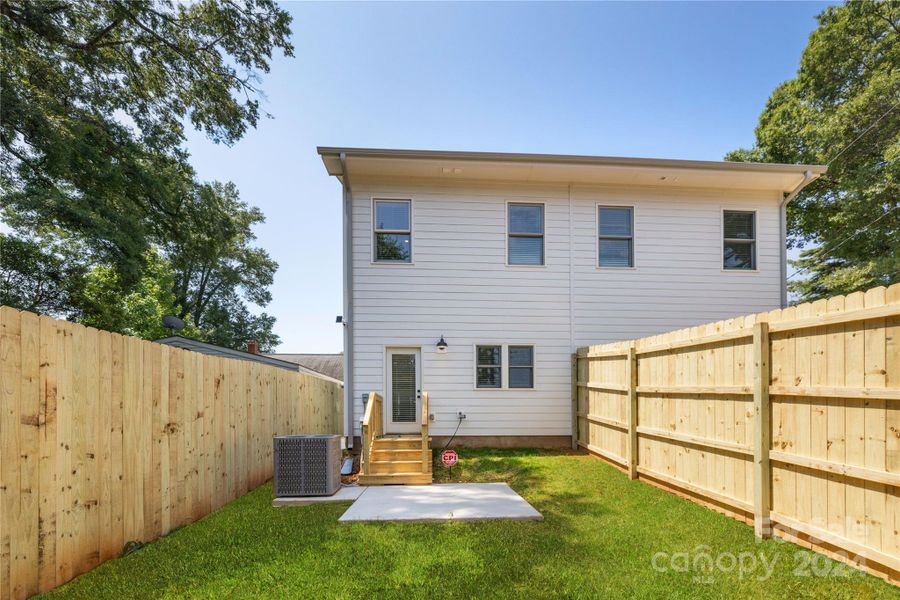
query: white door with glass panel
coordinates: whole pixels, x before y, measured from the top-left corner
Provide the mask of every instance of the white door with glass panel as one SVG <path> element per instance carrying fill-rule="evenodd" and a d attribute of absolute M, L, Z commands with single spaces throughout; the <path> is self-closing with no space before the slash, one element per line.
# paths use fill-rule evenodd
<path fill-rule="evenodd" d="M 421 394 L 420 351 L 416 348 L 396 348 L 386 350 L 386 389 L 384 418 L 385 433 L 390 434 L 413 433 L 420 431 L 420 402 Z"/>

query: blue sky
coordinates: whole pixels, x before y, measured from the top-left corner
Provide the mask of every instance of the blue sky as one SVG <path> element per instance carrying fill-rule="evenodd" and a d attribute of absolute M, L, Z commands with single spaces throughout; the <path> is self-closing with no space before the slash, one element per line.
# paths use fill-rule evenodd
<path fill-rule="evenodd" d="M 294 18 L 295 59 L 276 58 L 262 82 L 264 109 L 273 115 L 232 147 L 215 145 L 193 131 L 187 145 L 200 178 L 235 181 L 244 200 L 263 209 L 268 221 L 257 229 L 258 241 L 279 263 L 271 304 L 264 309 L 276 316 L 281 352 L 334 352 L 342 350 L 341 328 L 333 322 L 342 308 L 340 185 L 326 175 L 315 149 L 317 145 L 611 155 L 720 160 L 729 149 L 753 144 L 753 128 L 769 94 L 779 83 L 794 76 L 815 19 L 827 3 L 519 3 L 476 4 L 310 3 L 285 3 Z"/>

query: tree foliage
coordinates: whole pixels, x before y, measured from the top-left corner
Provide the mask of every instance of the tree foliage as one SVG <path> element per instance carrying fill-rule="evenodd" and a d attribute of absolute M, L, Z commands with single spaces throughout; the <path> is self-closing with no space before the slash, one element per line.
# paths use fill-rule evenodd
<path fill-rule="evenodd" d="M 197 187 L 191 195 L 185 197 L 178 209 L 179 221 L 184 225 L 174 232 L 166 249 L 172 259 L 176 300 L 181 308 L 178 316 L 192 318 L 195 323 L 202 324 L 204 312 L 223 290 L 237 292 L 256 305 L 265 305 L 272 299 L 269 290 L 277 266 L 264 250 L 251 246 L 256 237 L 251 227 L 264 221 L 262 213 L 256 207 L 249 207 L 240 200 L 237 190 L 233 184 L 214 183 Z"/>
<path fill-rule="evenodd" d="M 56 236 L 23 237 L 0 233 L 0 304 L 38 313 L 60 314 L 70 309 L 88 268 L 81 259 L 76 244 L 66 243 Z"/>
<path fill-rule="evenodd" d="M 20 283 L 3 288 L 9 300 L 41 310 L 93 318 L 97 305 L 78 305 L 89 297 L 63 284 L 62 272 L 69 264 L 60 253 L 44 252 L 36 241 L 49 236 L 58 245 L 75 241 L 92 275 L 130 295 L 161 273 L 150 257 L 170 262 L 172 292 L 178 312 L 188 314 L 200 324 L 205 308 L 221 294 L 221 302 L 248 300 L 264 306 L 275 265 L 262 250 L 251 247 L 250 226 L 262 222 L 262 214 L 240 202 L 233 185 L 198 183 L 183 146 L 186 123 L 204 132 L 214 141 L 230 144 L 238 140 L 265 115 L 259 104 L 258 76 L 267 71 L 275 49 L 292 56 L 289 15 L 271 0 L 200 0 L 186 4 L 163 0 L 0 0 L 2 39 L 0 59 L 0 127 L 2 218 L 14 232 L 4 235 L 5 251 L 0 258 L 0 274 Z M 55 280 L 57 304 L 34 298 L 21 278 L 26 261 L 41 262 L 44 281 Z M 192 228 L 208 226 L 223 228 L 225 244 L 200 245 L 201 238 L 224 239 Z M 88 285 L 91 277 L 73 280 Z"/>
<path fill-rule="evenodd" d="M 265 221 L 261 211 L 242 202 L 234 184 L 211 183 L 195 187 L 192 194 L 183 197 L 177 211 L 180 227 L 170 235 L 164 252 L 171 258 L 173 299 L 178 310 L 174 313 L 198 326 L 207 341 L 230 347 L 245 347 L 248 340 L 256 339 L 264 351 L 278 344 L 278 338 L 271 331 L 275 319 L 263 313 L 255 317 L 248 312 L 245 301 L 264 307 L 272 300 L 270 291 L 277 265 L 265 251 L 252 245 L 255 238 L 252 227 Z"/>
<path fill-rule="evenodd" d="M 829 163 L 828 173 L 806 188 L 788 207 L 788 246 L 805 248 L 794 265 L 804 275 L 791 282 L 791 289 L 805 301 L 900 281 L 900 52 L 900 2 L 865 1 L 828 8 L 818 16 L 819 26 L 811 35 L 796 77 L 780 85 L 771 95 L 758 121 L 755 148 L 737 150 L 727 155 L 726 160 L 796 163 Z"/>
<path fill-rule="evenodd" d="M 178 309 L 173 291 L 173 275 L 170 263 L 152 249 L 147 254 L 142 275 L 136 285 L 128 293 L 123 293 L 117 272 L 109 266 L 96 266 L 87 273 L 80 291 L 78 320 L 83 324 L 106 330 L 119 332 L 147 339 L 157 339 L 169 334 L 162 324 L 162 316 L 174 314 Z M 203 337 L 202 331 L 190 323 L 181 334 L 191 337 Z"/>

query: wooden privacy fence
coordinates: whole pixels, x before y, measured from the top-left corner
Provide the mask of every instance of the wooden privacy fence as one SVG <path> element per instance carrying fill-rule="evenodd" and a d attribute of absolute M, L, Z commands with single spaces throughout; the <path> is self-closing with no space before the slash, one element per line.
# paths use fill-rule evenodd
<path fill-rule="evenodd" d="M 270 479 L 272 472 L 272 435 L 342 432 L 342 390 L 338 383 L 258 363 L 210 356 L 0 307 L 0 598 L 22 598 L 53 588 L 121 553 L 127 541 L 147 542 L 205 515 Z"/>
<path fill-rule="evenodd" d="M 774 533 L 881 575 L 895 582 L 900 581 L 900 298 L 900 284 L 644 338 L 578 349 L 573 362 L 573 442 L 640 478 L 754 525 L 761 538 Z"/>

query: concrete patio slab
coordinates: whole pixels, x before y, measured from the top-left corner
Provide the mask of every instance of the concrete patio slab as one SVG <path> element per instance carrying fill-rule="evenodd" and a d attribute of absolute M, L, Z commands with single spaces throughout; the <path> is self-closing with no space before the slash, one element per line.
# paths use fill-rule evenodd
<path fill-rule="evenodd" d="M 287 506 L 302 506 L 311 504 L 332 502 L 351 501 L 357 500 L 368 488 L 356 485 L 344 485 L 334 495 L 330 496 L 281 497 L 273 499 L 272 504 L 273 507 Z"/>
<path fill-rule="evenodd" d="M 438 484 L 427 486 L 372 486 L 339 518 L 339 522 L 368 521 L 392 521 L 423 522 L 446 521 L 472 521 L 492 519 L 543 520 L 543 516 L 505 483 L 470 484 Z"/>

